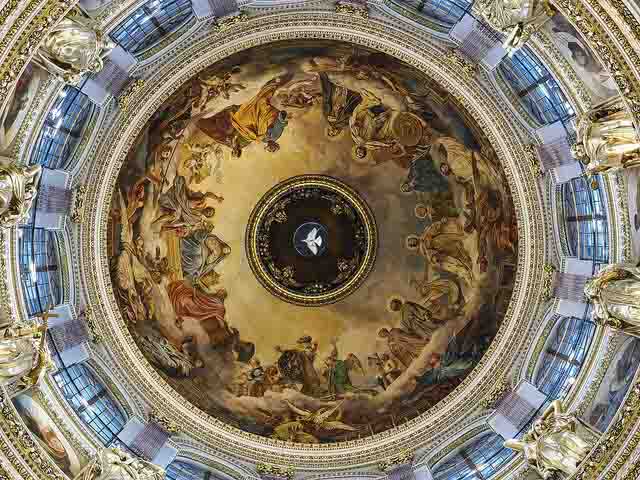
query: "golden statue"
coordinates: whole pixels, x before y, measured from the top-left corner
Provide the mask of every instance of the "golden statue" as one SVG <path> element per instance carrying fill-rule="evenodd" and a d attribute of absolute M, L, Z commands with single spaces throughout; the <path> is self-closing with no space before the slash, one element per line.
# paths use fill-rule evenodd
<path fill-rule="evenodd" d="M 65 18 L 48 33 L 38 51 L 34 60 L 51 73 L 60 77 L 68 84 L 77 84 L 81 76 L 87 73 L 98 73 L 104 66 L 104 59 L 116 45 L 107 37 L 93 26 L 87 19 L 78 16 Z"/>
<path fill-rule="evenodd" d="M 165 478 L 165 474 L 164 469 L 152 463 L 132 456 L 117 448 L 111 447 L 110 449 L 105 447 L 96 458 L 92 461 L 76 476 L 76 480 L 161 480 Z"/>
<path fill-rule="evenodd" d="M 579 117 L 577 124 L 577 142 L 572 148 L 572 153 L 575 158 L 586 165 L 586 171 L 588 175 L 640 166 L 640 143 L 631 116 L 626 110 L 620 97 L 615 97 Z"/>
<path fill-rule="evenodd" d="M 523 46 L 534 33 L 553 15 L 554 11 L 547 0 L 481 0 L 476 3 L 478 12 L 487 22 L 490 26 L 499 31 L 508 35 L 502 46 L 510 56 Z"/>
<path fill-rule="evenodd" d="M 0 339 L 0 383 L 7 383 L 16 377 L 20 377 L 20 382 L 23 386 L 28 387 L 35 385 L 38 381 L 41 375 L 46 369 L 50 362 L 46 348 L 45 340 L 46 322 L 41 325 L 7 328 Z M 33 357 L 38 358 L 35 362 Z"/>
<path fill-rule="evenodd" d="M 594 318 L 598 323 L 619 329 L 628 334 L 640 337 L 640 267 L 636 264 L 612 264 L 604 267 L 591 279 L 585 284 L 584 293 L 588 300 L 592 302 L 594 309 Z"/>
<path fill-rule="evenodd" d="M 16 225 L 27 218 L 31 207 L 37 193 L 37 186 L 41 173 L 41 166 L 37 165 L 31 166 L 19 166 L 12 163 L 4 165 L 0 165 L 0 228 L 8 228 Z"/>
<path fill-rule="evenodd" d="M 561 400 L 555 400 L 535 422 L 529 431 L 524 435 L 522 440 L 511 439 L 504 443 L 505 447 L 523 452 L 527 463 L 534 467 L 545 480 L 553 477 L 556 472 L 563 472 L 570 476 L 576 472 L 579 465 L 593 447 L 595 435 L 591 428 L 584 424 L 573 414 L 565 413 Z"/>

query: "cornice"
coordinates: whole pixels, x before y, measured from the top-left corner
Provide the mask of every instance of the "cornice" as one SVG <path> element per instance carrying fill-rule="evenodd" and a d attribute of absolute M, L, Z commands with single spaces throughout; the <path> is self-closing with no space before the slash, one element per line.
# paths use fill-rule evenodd
<path fill-rule="evenodd" d="M 400 449 L 415 449 L 443 438 L 438 435 L 468 415 L 469 396 L 473 390 L 474 400 L 488 393 L 489 386 L 480 381 L 486 375 L 494 375 L 511 366 L 505 361 L 498 365 L 493 362 L 500 355 L 510 358 L 522 348 L 529 325 L 514 318 L 528 318 L 537 303 L 539 290 L 531 287 L 538 282 L 545 252 L 543 229 L 536 227 L 544 223 L 543 207 L 539 200 L 538 186 L 528 180 L 532 174 L 529 167 L 516 161 L 524 155 L 524 146 L 519 141 L 520 135 L 511 130 L 514 120 L 496 100 L 495 89 L 471 79 L 460 79 L 452 67 L 444 63 L 441 48 L 380 22 L 358 20 L 328 12 L 294 12 L 275 14 L 248 20 L 241 28 L 232 28 L 224 32 L 224 42 L 219 34 L 212 32 L 188 45 L 181 44 L 172 49 L 172 57 L 162 69 L 150 72 L 141 89 L 126 112 L 118 112 L 102 144 L 96 149 L 92 164 L 95 174 L 106 180 L 86 193 L 92 214 L 82 226 L 82 267 L 86 280 L 90 302 L 96 310 L 96 317 L 106 320 L 102 326 L 108 347 L 123 370 L 129 365 L 138 364 L 138 368 L 124 375 L 141 396 L 156 399 L 167 408 L 167 416 L 184 426 L 185 435 L 196 435 L 217 450 L 230 456 L 279 464 L 291 464 L 308 469 L 332 469 L 372 464 Z M 513 299 L 503 326 L 485 359 L 454 394 L 423 416 L 382 434 L 356 441 L 312 447 L 266 439 L 236 430 L 206 415 L 182 401 L 142 356 L 125 327 L 113 297 L 104 250 L 107 208 L 120 166 L 129 147 L 150 116 L 176 88 L 198 71 L 236 51 L 273 41 L 303 38 L 330 39 L 348 41 L 380 50 L 401 59 L 427 74 L 446 88 L 474 117 L 503 162 L 514 200 L 520 236 L 518 274 Z"/>

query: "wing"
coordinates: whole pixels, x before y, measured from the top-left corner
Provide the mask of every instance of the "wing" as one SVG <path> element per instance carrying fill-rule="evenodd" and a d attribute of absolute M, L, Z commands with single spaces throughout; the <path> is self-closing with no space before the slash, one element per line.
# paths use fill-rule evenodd
<path fill-rule="evenodd" d="M 313 254 L 316 255 L 317 255 L 318 251 L 318 249 L 315 243 L 315 242 L 311 243 L 307 243 L 308 247 Z"/>
<path fill-rule="evenodd" d="M 313 413 L 312 412 L 301 409 L 297 407 L 287 400 L 285 400 L 285 401 L 290 409 L 295 413 L 299 415 L 307 417 L 311 415 Z"/>
<path fill-rule="evenodd" d="M 349 354 L 345 360 L 345 363 L 348 369 L 349 370 L 351 370 L 358 369 L 364 376 L 365 372 L 362 364 L 355 354 L 351 353 L 349 353 Z"/>
<path fill-rule="evenodd" d="M 343 402 L 343 401 L 339 402 L 335 406 L 317 414 L 315 419 L 314 422 L 319 425 L 325 423 L 328 419 L 332 415 L 339 409 Z"/>
<path fill-rule="evenodd" d="M 322 244 L 322 237 L 317 237 L 314 242 L 317 246 L 321 246 Z"/>
<path fill-rule="evenodd" d="M 321 428 L 327 430 L 335 430 L 352 431 L 356 431 L 357 429 L 351 426 L 339 421 L 327 421 L 322 423 Z"/>
<path fill-rule="evenodd" d="M 311 242 L 315 241 L 317 234 L 317 228 L 314 227 L 308 234 L 306 240 L 307 242 Z"/>

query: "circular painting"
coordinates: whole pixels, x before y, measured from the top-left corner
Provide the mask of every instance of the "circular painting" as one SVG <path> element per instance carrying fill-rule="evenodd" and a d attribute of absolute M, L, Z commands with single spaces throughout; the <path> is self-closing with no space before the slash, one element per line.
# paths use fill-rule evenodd
<path fill-rule="evenodd" d="M 187 400 L 224 423 L 267 438 L 309 444 L 338 442 L 366 437 L 392 428 L 427 411 L 456 388 L 480 360 L 493 339 L 506 312 L 514 285 L 517 245 L 514 209 L 504 172 L 482 132 L 449 95 L 420 72 L 384 54 L 344 43 L 295 41 L 258 47 L 229 57 L 191 78 L 154 114 L 128 154 L 113 196 L 108 242 L 114 290 L 122 315 L 141 351 L 168 383 Z M 376 223 L 377 256 L 357 289 L 334 303 L 318 306 L 295 305 L 269 292 L 253 272 L 244 244 L 251 215 L 270 189 L 300 174 L 330 176 L 359 194 Z M 301 252 L 299 262 L 325 261 L 338 246 L 348 253 L 356 247 L 336 235 L 332 215 L 292 209 L 290 225 L 283 231 L 282 251 Z"/>

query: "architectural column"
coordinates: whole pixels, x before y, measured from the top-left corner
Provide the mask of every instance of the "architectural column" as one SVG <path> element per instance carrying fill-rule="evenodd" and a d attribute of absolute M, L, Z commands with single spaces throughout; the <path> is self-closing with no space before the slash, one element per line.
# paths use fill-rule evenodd
<path fill-rule="evenodd" d="M 541 162 L 541 167 L 543 172 L 549 172 L 555 179 L 557 183 L 563 183 L 582 174 L 582 170 L 580 164 L 573 157 L 570 151 L 571 143 L 567 136 L 567 132 L 562 122 L 559 121 L 552 124 L 539 128 L 536 132 L 543 143 L 537 147 Z"/>
<path fill-rule="evenodd" d="M 83 86 L 81 91 L 88 96 L 91 101 L 97 105 L 103 105 L 110 96 L 117 97 L 131 79 L 130 72 L 137 62 L 135 58 L 120 46 L 113 49 L 105 60 L 103 70 L 87 79 Z"/>
<path fill-rule="evenodd" d="M 495 69 L 506 53 L 501 44 L 500 36 L 492 29 L 468 14 L 465 14 L 453 28 L 450 33 L 451 38 L 459 45 L 458 50 L 470 59 L 476 63 L 481 63 L 491 70 Z"/>
<path fill-rule="evenodd" d="M 488 424 L 494 431 L 505 439 L 515 438 L 521 430 L 531 419 L 546 400 L 546 395 L 541 392 L 532 384 L 526 381 L 521 381 L 513 390 L 509 389 L 505 391 L 503 396 L 496 402 L 494 411 L 488 419 Z"/>
<path fill-rule="evenodd" d="M 51 230 L 58 230 L 62 228 L 64 223 L 65 217 L 70 214 L 72 199 L 72 194 L 70 186 L 70 178 L 69 173 L 61 170 L 54 170 L 43 168 L 39 188 L 39 192 L 35 202 L 35 227 L 43 228 Z"/>
<path fill-rule="evenodd" d="M 52 308 L 52 313 L 58 316 L 49 318 L 48 323 L 49 348 L 53 355 L 58 354 L 63 365 L 66 367 L 88 360 L 90 356 L 87 346 L 88 340 L 88 335 L 83 319 L 74 317 L 71 309 L 68 304 L 62 304 Z"/>
<path fill-rule="evenodd" d="M 177 432 L 176 427 L 157 417 L 152 413 L 148 421 L 144 422 L 135 417 L 131 417 L 118 436 L 118 440 L 138 456 L 159 466 L 165 468 L 174 460 L 178 450 L 168 444 L 171 434 Z"/>

